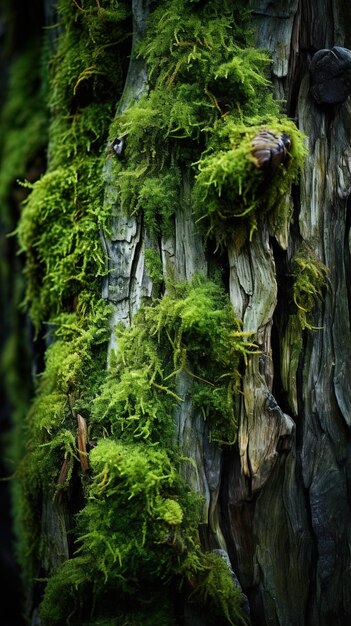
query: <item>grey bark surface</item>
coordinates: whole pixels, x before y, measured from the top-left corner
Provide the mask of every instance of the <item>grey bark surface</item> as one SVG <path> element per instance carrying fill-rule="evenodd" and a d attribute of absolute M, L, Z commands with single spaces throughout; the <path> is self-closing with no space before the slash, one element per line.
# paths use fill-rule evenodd
<path fill-rule="evenodd" d="M 190 378 L 184 373 L 178 376 L 178 393 L 183 399 L 176 411 L 176 437 L 185 454 L 196 462 L 183 465 L 187 483 L 204 496 L 203 523 L 204 549 L 220 549 L 230 557 L 230 564 L 249 599 L 252 623 L 261 626 L 325 626 L 351 623 L 351 514 L 349 501 L 351 462 L 350 448 L 351 390 L 347 375 L 351 371 L 350 280 L 351 103 L 327 109 L 320 108 L 310 94 L 309 64 L 316 50 L 351 44 L 351 10 L 340 0 L 274 1 L 250 0 L 258 46 L 271 50 L 273 83 L 276 97 L 287 101 L 287 111 L 307 137 L 309 152 L 299 189 L 287 200 L 294 218 L 277 230 L 267 223 L 240 251 L 233 245 L 228 247 L 229 293 L 235 313 L 243 319 L 244 330 L 255 332 L 260 354 L 250 356 L 245 372 L 239 409 L 240 423 L 237 445 L 223 450 L 209 443 L 206 428 L 200 416 L 193 413 Z M 113 209 L 112 237 L 105 244 L 110 269 L 103 293 L 114 305 L 114 321 L 128 324 L 143 300 L 152 294 L 152 285 L 145 268 L 144 248 L 151 244 L 140 219 L 122 217 L 108 162 L 106 168 L 106 201 Z M 316 330 L 305 331 L 299 363 L 293 363 L 284 294 L 278 282 L 279 273 L 286 273 L 289 260 L 301 243 L 306 242 L 329 268 L 329 286 L 321 313 L 315 320 Z M 191 278 L 195 272 L 207 273 L 209 257 L 192 216 L 189 175 L 184 171 L 182 199 L 175 220 L 175 237 L 159 243 L 164 271 L 179 280 Z M 147 89 L 145 67 L 132 57 L 125 92 L 119 105 L 118 114 Z M 137 38 L 143 32 L 148 3 L 133 2 Z M 196 616 L 191 615 L 188 623 L 198 623 Z"/>
<path fill-rule="evenodd" d="M 270 420 L 259 397 L 265 388 L 270 391 L 270 377 L 266 363 L 261 363 L 261 375 L 255 378 L 249 368 L 245 375 L 244 398 L 237 459 L 229 458 L 227 486 L 221 496 L 227 513 L 228 533 L 232 535 L 233 558 L 237 560 L 237 573 L 249 596 L 254 623 L 278 625 L 328 625 L 334 620 L 341 624 L 349 623 L 351 615 L 349 466 L 350 386 L 347 377 L 350 359 L 349 278 L 349 232 L 348 199 L 350 192 L 350 102 L 329 110 L 318 108 L 310 93 L 309 65 L 312 54 L 321 48 L 347 45 L 351 33 L 342 32 L 345 21 L 344 4 L 335 2 L 296 3 L 263 2 L 251 1 L 259 46 L 271 49 L 276 95 L 287 99 L 288 112 L 307 136 L 309 153 L 294 208 L 294 223 L 290 230 L 286 255 L 287 262 L 301 242 L 306 241 L 330 270 L 330 285 L 320 317 L 314 321 L 319 330 L 305 332 L 303 349 L 297 371 L 290 377 L 289 404 L 284 407 L 290 414 Z M 245 262 L 252 270 L 255 278 L 249 280 L 244 260 L 232 264 L 231 275 L 241 286 L 232 286 L 232 296 L 241 289 L 240 303 L 244 308 L 244 320 L 250 318 L 248 311 L 258 284 L 263 282 L 275 305 L 275 277 L 267 271 L 258 256 L 258 263 Z M 270 361 L 273 350 L 268 331 L 272 312 L 267 305 L 267 315 L 256 327 L 266 340 L 261 342 L 264 361 Z M 273 388 L 279 400 L 285 397 L 279 384 L 281 363 L 273 353 Z M 289 337 L 280 336 L 282 364 L 289 359 Z M 257 298 L 262 306 L 262 295 Z"/>
<path fill-rule="evenodd" d="M 113 175 L 112 160 L 115 156 L 111 154 L 111 158 L 107 158 L 104 174 L 105 184 L 105 202 L 111 212 L 111 237 L 102 236 L 102 244 L 107 260 L 107 274 L 103 288 L 103 297 L 111 302 L 114 312 L 111 324 L 111 331 L 110 349 L 116 349 L 116 340 L 114 330 L 119 322 L 127 326 L 143 300 L 151 296 L 152 290 L 152 283 L 146 272 L 145 265 L 145 248 L 151 245 L 141 221 L 122 213 Z M 132 103 L 139 100 L 148 90 L 146 64 L 135 55 L 135 47 L 142 36 L 146 26 L 146 21 L 149 10 L 149 0 L 133 0 L 133 41 L 130 61 L 123 93 L 117 107 L 116 116 L 120 115 L 130 107 Z"/>

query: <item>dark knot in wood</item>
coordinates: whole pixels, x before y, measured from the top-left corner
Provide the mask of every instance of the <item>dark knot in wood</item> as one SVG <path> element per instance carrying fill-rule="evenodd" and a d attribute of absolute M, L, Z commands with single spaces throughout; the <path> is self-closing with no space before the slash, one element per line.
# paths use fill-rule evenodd
<path fill-rule="evenodd" d="M 317 103 L 323 105 L 335 105 L 344 103 L 351 93 L 351 51 L 345 48 L 335 46 L 331 49 L 322 49 L 315 53 L 310 64 L 311 88 L 311 94 Z"/>
<path fill-rule="evenodd" d="M 291 138 L 283 132 L 278 135 L 267 129 L 263 129 L 252 139 L 252 154 L 256 161 L 256 166 L 263 170 L 265 174 L 270 175 L 274 174 L 279 165 L 286 161 L 291 144 Z"/>

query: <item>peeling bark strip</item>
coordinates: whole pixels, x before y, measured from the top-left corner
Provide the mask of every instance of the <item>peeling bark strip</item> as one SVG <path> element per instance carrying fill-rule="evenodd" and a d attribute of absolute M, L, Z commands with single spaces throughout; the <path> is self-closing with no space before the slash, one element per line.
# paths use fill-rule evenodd
<path fill-rule="evenodd" d="M 67 455 L 64 460 L 60 470 L 59 476 L 57 482 L 58 486 L 61 486 L 65 484 L 70 466 L 71 460 L 68 455 Z"/>

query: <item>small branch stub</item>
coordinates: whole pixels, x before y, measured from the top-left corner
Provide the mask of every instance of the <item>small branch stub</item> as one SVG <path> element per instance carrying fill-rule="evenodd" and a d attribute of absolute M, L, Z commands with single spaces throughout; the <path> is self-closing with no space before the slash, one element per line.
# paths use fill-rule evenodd
<path fill-rule="evenodd" d="M 86 448 L 87 444 L 87 430 L 86 421 L 81 415 L 77 414 L 77 425 L 78 429 L 77 434 L 77 447 L 80 461 L 82 470 L 85 472 L 89 470 L 89 466 L 88 455 Z"/>
<path fill-rule="evenodd" d="M 276 135 L 271 131 L 267 129 L 264 129 L 255 135 L 252 141 L 252 156 L 255 158 L 257 167 L 264 171 L 265 174 L 270 176 L 274 174 L 279 165 L 285 162 L 288 156 L 288 152 L 291 146 L 291 139 L 287 134 L 283 133 Z"/>

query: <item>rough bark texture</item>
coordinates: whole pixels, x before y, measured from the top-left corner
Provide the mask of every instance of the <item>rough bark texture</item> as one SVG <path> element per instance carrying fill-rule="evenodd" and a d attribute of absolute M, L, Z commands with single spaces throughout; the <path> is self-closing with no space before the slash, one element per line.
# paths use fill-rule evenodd
<path fill-rule="evenodd" d="M 253 567 L 249 582 L 255 604 L 263 603 L 267 624 L 328 624 L 334 619 L 346 624 L 351 615 L 349 562 L 350 556 L 349 540 L 348 467 L 349 386 L 346 374 L 350 357 L 348 293 L 349 249 L 348 199 L 350 187 L 349 148 L 349 103 L 327 110 L 319 109 L 310 94 L 308 69 L 311 56 L 317 49 L 347 45 L 348 33 L 343 32 L 344 6 L 340 3 L 302 3 L 280 11 L 277 3 L 268 10 L 267 3 L 253 2 L 259 43 L 280 53 L 273 53 L 273 68 L 278 92 L 288 97 L 288 109 L 308 138 L 309 155 L 301 182 L 300 196 L 295 199 L 294 221 L 287 251 L 288 259 L 301 240 L 312 243 L 318 257 L 324 261 L 330 270 L 330 286 L 318 325 L 320 329 L 307 333 L 297 373 L 296 396 L 297 414 L 292 406 L 288 407 L 297 426 L 290 453 L 281 456 L 265 484 L 260 484 L 260 489 L 252 503 Z M 228 504 L 230 520 L 233 511 L 246 503 L 248 492 L 232 497 L 229 486 Z M 247 411 L 250 460 L 257 426 Z M 279 362 L 276 361 L 274 389 L 278 400 L 283 399 L 279 385 Z M 282 361 L 288 357 L 288 342 L 280 336 Z M 233 532 L 236 553 L 240 555 L 239 562 L 247 560 L 237 547 L 239 543 Z M 237 472 L 232 465 L 232 483 L 237 482 Z M 258 386 L 248 383 L 251 393 Z M 288 564 L 283 557 L 287 552 L 290 558 Z M 241 463 L 241 474 L 245 474 L 245 465 Z M 247 526 L 242 531 L 246 537 L 249 532 Z M 252 485 L 256 474 L 253 470 L 251 477 Z M 269 427 L 270 439 L 274 429 Z"/>
<path fill-rule="evenodd" d="M 333 619 L 345 625 L 351 617 L 349 470 L 350 387 L 347 378 L 350 366 L 349 289 L 349 197 L 351 181 L 350 156 L 350 103 L 323 111 L 310 96 L 309 65 L 313 53 L 322 48 L 347 45 L 350 37 L 344 26 L 349 9 L 342 2 L 272 2 L 252 0 L 251 4 L 258 45 L 271 51 L 273 60 L 272 71 L 276 98 L 286 98 L 288 112 L 307 135 L 309 154 L 300 186 L 290 201 L 293 208 L 293 223 L 276 232 L 267 225 L 239 253 L 234 245 L 228 248 L 229 294 L 236 314 L 244 320 L 244 330 L 256 331 L 261 354 L 250 357 L 243 381 L 238 444 L 224 453 L 208 441 L 203 422 L 196 417 L 192 408 L 190 383 L 185 374 L 179 377 L 178 392 L 184 399 L 177 412 L 178 438 L 185 454 L 196 460 L 196 469 L 188 464 L 186 477 L 190 484 L 206 497 L 203 515 L 205 546 L 228 551 L 235 571 L 249 599 L 253 624 L 285 626 L 329 625 Z M 277 281 L 298 246 L 305 240 L 330 270 L 330 285 L 316 331 L 305 331 L 303 349 L 296 369 L 292 361 L 284 289 Z M 146 242 L 142 225 L 131 219 L 123 225 L 117 216 L 114 221 L 114 254 L 108 246 L 114 268 L 108 284 L 109 299 L 115 303 L 116 319 L 127 322 L 144 297 L 151 294 L 151 286 L 143 271 L 142 249 Z M 175 238 L 161 243 L 165 274 L 172 266 L 176 279 L 190 279 L 194 272 L 207 273 L 209 256 L 196 230 L 189 200 L 189 181 L 184 171 L 184 193 L 175 221 Z M 131 65 L 126 88 L 131 98 L 137 98 L 145 69 Z M 118 292 L 124 301 L 117 303 L 113 295 L 116 283 L 114 276 L 118 277 Z M 135 2 L 137 19 L 142 8 Z"/>
<path fill-rule="evenodd" d="M 194 458 L 195 464 L 185 463 L 183 473 L 190 486 L 204 497 L 201 534 L 204 549 L 218 550 L 236 575 L 249 601 L 252 624 L 258 626 L 324 626 L 349 624 L 351 617 L 351 514 L 349 501 L 351 464 L 350 450 L 351 388 L 347 377 L 351 367 L 350 284 L 351 103 L 322 107 L 311 96 L 309 68 L 313 54 L 322 48 L 351 47 L 351 10 L 343 0 L 249 0 L 258 45 L 272 52 L 272 76 L 276 98 L 287 100 L 287 112 L 307 136 L 308 155 L 300 185 L 288 200 L 293 219 L 278 230 L 268 223 L 240 248 L 231 243 L 221 261 L 227 269 L 229 295 L 236 315 L 243 320 L 244 331 L 254 331 L 261 353 L 250 356 L 244 372 L 238 410 L 240 418 L 237 444 L 222 448 L 209 441 L 207 427 L 192 405 L 190 377 L 184 372 L 178 375 L 177 392 L 183 399 L 176 409 L 176 439 L 186 457 Z M 154 246 L 140 217 L 123 217 L 112 175 L 111 160 L 105 160 L 105 205 L 111 208 L 112 226 L 110 238 L 101 237 L 108 265 L 102 296 L 113 304 L 112 328 L 118 323 L 129 324 L 142 302 L 151 297 L 154 288 L 145 268 L 145 249 Z M 285 283 L 290 259 L 304 241 L 329 268 L 329 284 L 320 314 L 315 320 L 316 330 L 304 330 L 302 352 L 294 358 Z M 176 280 L 191 279 L 195 272 L 207 275 L 209 266 L 218 264 L 219 254 L 206 247 L 193 217 L 190 193 L 192 184 L 189 172 L 183 170 L 181 195 L 172 238 L 158 242 L 165 277 L 170 272 Z M 43 571 L 50 571 L 69 557 L 66 531 L 69 517 L 62 503 L 44 498 L 42 511 Z M 116 112 L 121 114 L 148 89 L 146 65 L 132 54 L 124 91 Z M 133 0 L 134 46 L 143 35 L 150 0 Z M 185 625 L 206 624 L 186 606 Z M 52 2 L 45 3 L 48 22 L 52 20 Z M 116 338 L 111 330 L 110 349 L 116 349 Z M 34 606 L 32 624 L 40 623 Z"/>
<path fill-rule="evenodd" d="M 105 202 L 112 212 L 112 230 L 110 238 L 102 237 L 102 241 L 108 261 L 108 274 L 103 289 L 103 297 L 107 298 L 114 306 L 114 314 L 112 320 L 112 329 L 119 323 L 130 324 L 133 315 L 138 309 L 143 299 L 151 296 L 152 284 L 145 272 L 145 261 L 144 250 L 148 243 L 144 227 L 135 218 L 126 216 L 121 211 L 111 170 L 111 160 L 107 160 L 104 176 L 106 181 L 105 192 Z M 132 53 L 123 93 L 115 114 L 120 115 L 134 102 L 139 100 L 147 88 L 147 74 L 144 62 L 136 57 L 135 48 L 145 29 L 149 6 L 148 0 L 138 0 L 133 2 L 133 36 Z M 112 330 L 110 347 L 115 348 L 115 336 Z"/>

